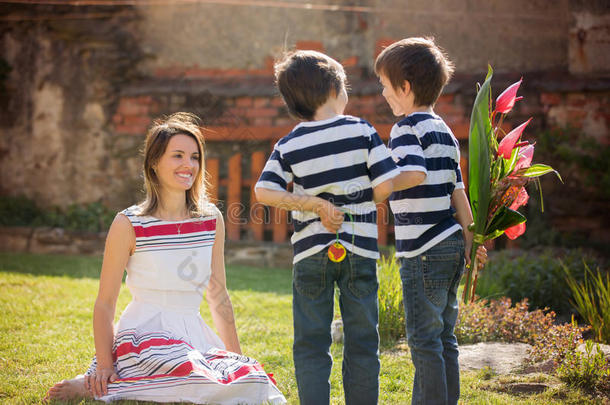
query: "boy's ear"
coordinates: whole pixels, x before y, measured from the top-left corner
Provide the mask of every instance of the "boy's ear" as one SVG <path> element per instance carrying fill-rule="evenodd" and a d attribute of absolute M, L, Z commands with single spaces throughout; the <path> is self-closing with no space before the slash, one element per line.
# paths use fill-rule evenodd
<path fill-rule="evenodd" d="M 409 94 L 411 90 L 411 86 L 409 81 L 408 80 L 404 80 L 403 85 L 403 92 L 407 95 Z"/>

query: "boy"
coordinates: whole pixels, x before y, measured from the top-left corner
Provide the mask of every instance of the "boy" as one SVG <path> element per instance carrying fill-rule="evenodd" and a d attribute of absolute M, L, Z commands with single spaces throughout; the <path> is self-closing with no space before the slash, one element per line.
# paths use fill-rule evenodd
<path fill-rule="evenodd" d="M 458 142 L 442 119 L 433 112 L 433 106 L 453 71 L 453 65 L 431 39 L 424 38 L 408 38 L 394 43 L 382 51 L 375 63 L 375 70 L 383 86 L 383 95 L 396 116 L 405 116 L 392 129 L 389 143 L 393 158 L 401 172 L 394 180 L 394 191 L 389 199 L 395 220 L 396 255 L 400 259 L 407 334 L 415 370 L 412 404 L 457 404 L 460 389 L 459 382 L 458 347 L 454 329 L 458 313 L 457 290 L 465 262 L 469 262 L 472 234 L 468 229 L 472 216 L 461 175 Z M 476 252 L 482 263 L 486 261 L 486 252 L 484 247 Z"/>
<path fill-rule="evenodd" d="M 387 149 L 371 125 L 362 119 L 343 115 L 347 100 L 345 72 L 339 63 L 324 54 L 313 51 L 297 51 L 288 55 L 276 65 L 276 80 L 281 95 L 291 115 L 302 121 L 287 135 L 278 141 L 256 185 L 256 197 L 261 203 L 292 210 L 295 231 L 291 239 L 294 248 L 293 271 L 294 362 L 300 401 L 305 405 L 323 405 L 329 403 L 332 359 L 330 351 L 335 282 L 340 290 L 340 306 L 344 327 L 343 385 L 346 404 L 376 405 L 378 399 L 379 373 L 378 344 L 378 317 L 376 260 L 379 256 L 377 247 L 376 202 L 383 201 L 392 191 L 392 179 L 398 171 Z M 293 192 L 287 192 L 287 184 L 293 181 Z"/>

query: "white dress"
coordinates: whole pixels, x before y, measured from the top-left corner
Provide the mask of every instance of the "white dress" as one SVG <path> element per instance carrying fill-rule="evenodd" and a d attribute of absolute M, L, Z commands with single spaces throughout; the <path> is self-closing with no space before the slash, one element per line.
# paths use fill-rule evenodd
<path fill-rule="evenodd" d="M 287 402 L 273 380 L 256 360 L 225 350 L 222 342 L 200 316 L 199 308 L 211 274 L 211 259 L 217 219 L 213 216 L 179 221 L 164 221 L 148 216 L 135 216 L 135 206 L 122 211 L 132 223 L 136 236 L 136 249 L 128 261 L 126 283 L 133 297 L 117 324 L 113 349 L 114 365 L 120 380 L 108 384 L 108 395 L 96 399 L 107 401 L 124 399 L 164 402 L 189 402 L 207 404 L 282 404 Z M 96 370 L 95 357 L 87 375 Z"/>

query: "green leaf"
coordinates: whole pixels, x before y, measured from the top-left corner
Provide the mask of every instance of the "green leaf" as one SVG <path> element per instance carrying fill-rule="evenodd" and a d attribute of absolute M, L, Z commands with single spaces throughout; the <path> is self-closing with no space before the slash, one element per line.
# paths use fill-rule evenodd
<path fill-rule="evenodd" d="M 528 168 L 517 171 L 516 176 L 520 176 L 524 177 L 533 178 L 541 176 L 548 173 L 554 172 L 563 183 L 563 181 L 559 173 L 550 166 L 543 164 L 534 164 Z"/>
<path fill-rule="evenodd" d="M 475 225 L 474 230 L 475 235 L 483 235 L 486 224 L 487 215 L 491 198 L 490 179 L 490 167 L 491 163 L 490 146 L 490 139 L 493 135 L 490 119 L 489 108 L 491 97 L 490 83 L 493 73 L 492 67 L 488 65 L 488 72 L 485 81 L 478 91 L 473 107 L 470 123 L 469 136 L 469 197 Z M 476 269 L 474 275 L 472 267 L 468 270 L 463 295 L 465 302 L 470 301 L 472 285 L 476 282 Z M 476 252 L 478 245 L 475 241 L 472 248 L 471 262 L 476 264 Z"/>
<path fill-rule="evenodd" d="M 526 221 L 526 217 L 517 211 L 511 209 L 505 206 L 501 206 L 498 210 L 487 228 L 485 232 L 486 236 L 491 235 L 499 231 L 502 233 L 508 228 L 522 223 Z M 500 235 L 494 236 L 496 237 Z"/>
<path fill-rule="evenodd" d="M 469 139 L 469 194 L 475 225 L 474 233 L 482 234 L 485 228 L 490 199 L 491 199 L 490 182 L 490 171 L 491 159 L 488 140 L 491 135 L 491 123 L 489 119 L 489 110 L 488 105 L 490 94 L 490 84 L 493 73 L 491 66 L 489 66 L 486 79 L 477 94 L 473 108 L 470 122 Z"/>

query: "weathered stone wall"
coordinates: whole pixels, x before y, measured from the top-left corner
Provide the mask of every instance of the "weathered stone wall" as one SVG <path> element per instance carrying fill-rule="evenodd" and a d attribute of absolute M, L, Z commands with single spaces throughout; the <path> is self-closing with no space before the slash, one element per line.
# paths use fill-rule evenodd
<path fill-rule="evenodd" d="M 236 151 L 266 150 L 296 122 L 289 118 L 272 84 L 273 58 L 287 48 L 320 49 L 344 63 L 352 86 L 347 113 L 366 117 L 385 136 L 395 119 L 379 94 L 380 87 L 371 70 L 376 53 L 394 40 L 413 35 L 433 35 L 457 66 L 457 73 L 436 107 L 460 138 L 466 137 L 476 81 L 481 81 L 488 62 L 496 69 L 495 92 L 524 75 L 523 96 L 507 125 L 516 125 L 533 115 L 528 134 L 555 126 L 573 126 L 595 137 L 602 143 L 610 143 L 608 132 L 610 81 L 610 7 L 606 1 L 557 0 L 551 8 L 546 0 L 517 0 L 510 2 L 431 0 L 372 0 L 359 7 L 346 0 L 333 0 L 334 10 L 324 1 L 313 1 L 308 9 L 297 0 L 246 6 L 176 2 L 161 6 L 72 6 L 0 5 L 0 195 L 25 195 L 46 206 L 99 201 L 117 210 L 138 200 L 141 195 L 140 159 L 139 150 L 147 127 L 155 116 L 181 110 L 196 112 L 208 127 L 207 156 L 220 158 Z M 603 216 L 596 234 L 608 228 L 608 219 Z"/>

